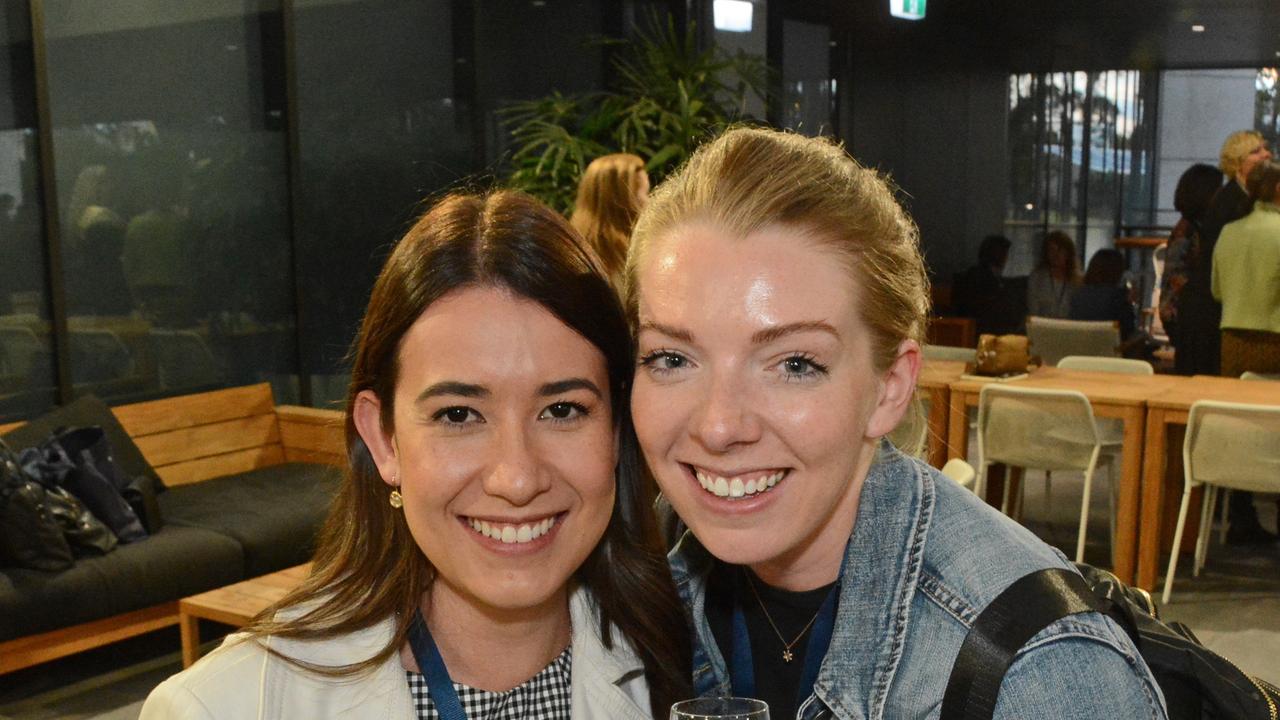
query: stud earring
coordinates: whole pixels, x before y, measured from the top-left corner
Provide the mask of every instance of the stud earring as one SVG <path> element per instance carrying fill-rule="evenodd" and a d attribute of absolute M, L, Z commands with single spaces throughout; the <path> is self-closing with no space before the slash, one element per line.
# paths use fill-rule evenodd
<path fill-rule="evenodd" d="M 399 486 L 398 475 L 393 476 L 393 483 L 397 488 L 392 490 L 389 496 L 389 502 L 390 506 L 396 509 L 402 508 L 403 504 L 403 499 L 398 489 Z"/>

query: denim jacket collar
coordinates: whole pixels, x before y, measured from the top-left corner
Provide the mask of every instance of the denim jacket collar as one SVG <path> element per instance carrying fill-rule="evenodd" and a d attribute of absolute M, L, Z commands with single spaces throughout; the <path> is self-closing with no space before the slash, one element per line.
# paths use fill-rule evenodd
<path fill-rule="evenodd" d="M 906 639 L 909 610 L 920 574 L 926 536 L 933 509 L 934 491 L 932 480 L 891 446 L 882 444 L 864 482 L 854 532 L 843 560 L 841 588 L 834 635 L 815 684 L 814 695 L 839 718 L 853 719 L 879 716 L 887 699 Z M 705 580 L 714 560 L 689 532 L 671 553 L 672 570 L 681 594 L 694 616 L 694 683 L 697 694 L 727 694 L 730 688 L 726 663 L 716 646 L 705 616 Z M 803 717 L 811 717 L 816 711 L 811 701 L 801 706 Z"/>

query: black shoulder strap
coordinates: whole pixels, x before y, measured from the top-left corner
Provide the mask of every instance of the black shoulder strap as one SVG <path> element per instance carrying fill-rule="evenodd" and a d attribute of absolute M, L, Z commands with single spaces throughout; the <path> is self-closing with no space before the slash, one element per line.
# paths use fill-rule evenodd
<path fill-rule="evenodd" d="M 1050 568 L 1031 573 L 1017 580 L 993 600 L 980 614 L 967 635 L 953 666 L 942 704 L 940 720 L 988 720 L 992 718 L 1001 684 L 1019 649 L 1045 627 L 1066 616 L 1091 611 L 1107 613 L 1109 602 L 1096 596 L 1082 577 L 1072 569 Z"/>

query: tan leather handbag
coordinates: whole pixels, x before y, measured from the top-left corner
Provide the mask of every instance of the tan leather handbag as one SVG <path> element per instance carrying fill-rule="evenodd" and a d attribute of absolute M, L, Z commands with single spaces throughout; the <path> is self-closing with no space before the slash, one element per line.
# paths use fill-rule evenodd
<path fill-rule="evenodd" d="M 976 374 L 991 376 L 1001 376 L 1027 372 L 1030 360 L 1027 336 L 1020 335 L 1000 335 L 984 334 L 979 337 L 977 349 L 975 368 Z"/>

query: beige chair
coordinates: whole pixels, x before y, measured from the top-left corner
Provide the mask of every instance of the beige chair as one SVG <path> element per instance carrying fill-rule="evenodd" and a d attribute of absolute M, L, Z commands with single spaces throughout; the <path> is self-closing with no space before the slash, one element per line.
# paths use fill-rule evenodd
<path fill-rule="evenodd" d="M 1084 487 L 1075 557 L 1077 562 L 1083 561 L 1092 479 L 1101 454 L 1103 444 L 1088 400 L 1081 392 L 1020 387 L 1010 384 L 990 383 L 981 390 L 978 406 L 978 475 L 975 491 L 980 497 L 984 496 L 988 469 L 992 463 L 1002 463 L 1015 467 L 1053 470 L 1078 470 L 1084 472 Z M 1006 483 L 1002 511 L 1009 512 L 1010 483 Z"/>
<path fill-rule="evenodd" d="M 1106 372 L 1140 375 L 1154 375 L 1154 367 L 1149 363 L 1142 360 L 1108 357 L 1076 355 L 1061 358 L 1057 363 L 1057 367 L 1062 369 L 1087 371 Z"/>
<path fill-rule="evenodd" d="M 1225 544 L 1229 526 L 1229 515 L 1231 490 L 1224 488 L 1222 492 L 1222 501 L 1221 505 L 1222 511 L 1221 522 L 1219 528 L 1219 542 Z M 1240 379 L 1248 381 L 1280 381 L 1280 374 L 1272 374 L 1246 371 L 1241 374 Z M 1215 498 L 1215 507 L 1217 502 Z M 1212 522 L 1211 518 L 1210 527 Z"/>
<path fill-rule="evenodd" d="M 1250 371 L 1246 371 L 1241 374 L 1240 379 L 1254 381 L 1280 381 L 1280 374 L 1264 373 L 1259 373 Z"/>
<path fill-rule="evenodd" d="M 974 362 L 976 359 L 976 348 L 957 347 L 941 345 L 925 345 L 923 349 L 923 355 L 926 361 L 931 360 Z"/>
<path fill-rule="evenodd" d="M 953 458 L 946 463 L 941 470 L 942 474 L 946 476 L 959 484 L 963 487 L 973 490 L 976 477 L 976 472 L 975 468 L 963 459 Z"/>
<path fill-rule="evenodd" d="M 1118 357 L 1121 342 L 1119 324 L 1114 321 L 1081 321 L 1028 316 L 1026 330 L 1031 353 L 1040 357 L 1044 365 L 1055 365 L 1064 357 L 1075 355 Z"/>
<path fill-rule="evenodd" d="M 1210 524 L 1220 487 L 1257 492 L 1280 492 L 1280 407 L 1201 400 L 1193 404 L 1189 413 L 1183 450 L 1184 488 L 1162 598 L 1163 603 L 1169 603 L 1192 489 L 1204 484 L 1205 490 L 1192 574 L 1198 575 L 1206 556 Z"/>
<path fill-rule="evenodd" d="M 1115 531 L 1115 509 L 1118 499 L 1118 488 L 1115 478 L 1114 470 L 1119 461 L 1119 454 L 1123 444 L 1124 430 L 1123 421 L 1115 418 L 1094 418 L 1102 440 L 1102 453 L 1101 461 L 1107 465 L 1109 485 L 1110 515 L 1110 530 L 1113 538 Z M 1074 355 L 1065 357 L 1058 361 L 1057 367 L 1062 369 L 1149 376 L 1154 375 L 1154 367 L 1149 363 L 1142 360 L 1108 357 Z M 1050 473 L 1046 471 L 1046 507 L 1050 499 Z"/>

